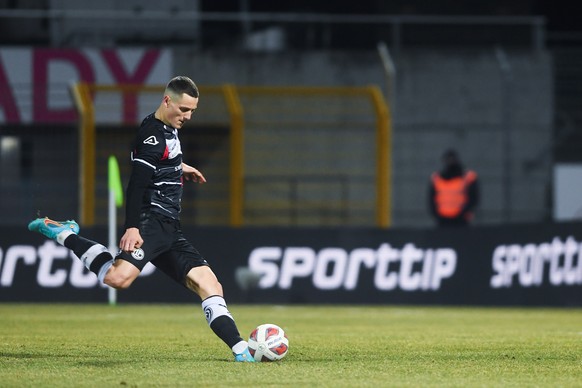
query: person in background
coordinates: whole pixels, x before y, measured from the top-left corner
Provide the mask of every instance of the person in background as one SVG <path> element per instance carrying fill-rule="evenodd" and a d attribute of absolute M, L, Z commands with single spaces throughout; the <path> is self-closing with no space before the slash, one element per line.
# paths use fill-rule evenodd
<path fill-rule="evenodd" d="M 475 214 L 475 210 L 479 203 L 479 192 L 478 177 L 476 172 L 469 169 L 465 169 L 457 152 L 453 149 L 449 149 L 443 154 L 442 159 L 443 167 L 441 171 L 435 172 L 431 175 L 429 193 L 429 202 L 430 210 L 438 225 L 443 227 L 454 226 L 464 226 L 468 225 L 473 221 Z"/>

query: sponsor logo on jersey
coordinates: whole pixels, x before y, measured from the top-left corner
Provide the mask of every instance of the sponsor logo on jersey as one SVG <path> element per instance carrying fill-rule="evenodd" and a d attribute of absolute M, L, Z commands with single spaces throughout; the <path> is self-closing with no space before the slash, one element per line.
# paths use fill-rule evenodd
<path fill-rule="evenodd" d="M 152 135 L 143 141 L 144 144 L 152 145 L 156 145 L 159 144 L 159 143 L 155 136 Z"/>
<path fill-rule="evenodd" d="M 181 148 L 181 144 L 177 136 L 177 132 L 175 132 L 173 138 L 167 139 L 166 138 L 167 149 L 168 155 L 166 156 L 170 159 L 173 159 L 182 154 Z"/>

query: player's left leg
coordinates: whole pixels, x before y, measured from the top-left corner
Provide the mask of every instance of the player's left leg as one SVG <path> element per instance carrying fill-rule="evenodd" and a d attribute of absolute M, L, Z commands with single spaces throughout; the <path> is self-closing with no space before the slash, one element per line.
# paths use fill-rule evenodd
<path fill-rule="evenodd" d="M 78 235 L 80 229 L 78 224 L 74 221 L 55 221 L 46 217 L 36 219 L 29 223 L 28 229 L 42 234 L 71 250 L 78 256 L 87 269 L 95 273 L 102 282 L 109 269 L 113 266 L 114 260 L 107 248 L 101 244 Z"/>
<path fill-rule="evenodd" d="M 232 350 L 236 361 L 239 362 L 253 362 L 255 361 L 248 351 L 248 344 L 240 335 L 234 319 L 228 309 L 223 294 L 221 285 L 212 270 L 207 266 L 200 266 L 191 269 L 188 273 L 186 281 L 186 286 L 200 296 L 202 300 L 202 306 L 208 323 L 210 327 L 218 337 L 222 339 Z"/>

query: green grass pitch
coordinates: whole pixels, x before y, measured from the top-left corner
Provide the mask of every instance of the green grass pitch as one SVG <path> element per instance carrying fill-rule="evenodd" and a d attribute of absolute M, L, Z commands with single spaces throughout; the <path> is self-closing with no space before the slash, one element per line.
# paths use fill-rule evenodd
<path fill-rule="evenodd" d="M 582 387 L 582 309 L 500 308 L 386 306 L 280 306 L 234 305 L 229 306 L 245 338 L 258 323 L 275 323 L 286 329 L 290 342 L 290 350 L 286 358 L 279 362 L 254 364 L 234 363 L 229 350 L 208 328 L 199 305 L 88 305 L 0 304 L 0 387 L 263 387 L 274 386 L 336 387 L 379 386 L 416 387 L 469 386 L 506 387 Z"/>

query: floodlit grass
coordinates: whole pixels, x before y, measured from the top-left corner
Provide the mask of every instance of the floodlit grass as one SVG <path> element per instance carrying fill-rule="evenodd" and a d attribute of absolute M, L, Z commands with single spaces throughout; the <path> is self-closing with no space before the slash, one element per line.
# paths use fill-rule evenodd
<path fill-rule="evenodd" d="M 199 305 L 125 305 L 114 307 L 103 305 L 28 305 L 0 304 L 0 387 L 50 387 L 57 386 L 80 387 L 122 387 L 307 386 L 311 387 L 404 386 L 573 387 L 582 387 L 582 309 L 538 309 L 363 306 L 259 306 L 231 305 L 230 309 L 245 337 L 259 323 L 275 323 L 285 328 L 290 340 L 290 352 L 282 362 L 255 364 L 234 363 L 229 350 L 208 328 Z"/>

